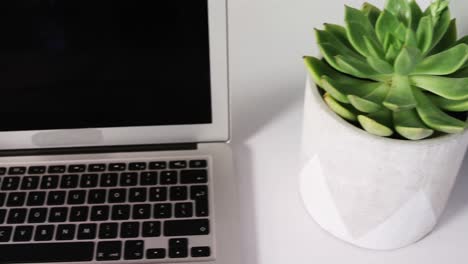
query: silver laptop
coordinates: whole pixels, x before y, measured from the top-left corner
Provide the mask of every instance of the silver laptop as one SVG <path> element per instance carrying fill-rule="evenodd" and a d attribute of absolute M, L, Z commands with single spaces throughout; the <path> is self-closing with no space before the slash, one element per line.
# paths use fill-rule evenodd
<path fill-rule="evenodd" d="M 234 183 L 229 146 L 229 110 L 227 58 L 227 24 L 225 0 L 132 1 L 118 0 L 2 0 L 0 6 L 0 173 L 0 263 L 236 263 L 235 242 L 237 217 L 234 203 Z"/>

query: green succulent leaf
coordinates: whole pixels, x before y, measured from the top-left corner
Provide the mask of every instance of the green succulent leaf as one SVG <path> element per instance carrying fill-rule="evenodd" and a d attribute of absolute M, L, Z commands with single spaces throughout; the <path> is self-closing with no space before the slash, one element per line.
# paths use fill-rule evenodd
<path fill-rule="evenodd" d="M 388 0 L 386 5 L 386 9 L 399 19 L 399 20 L 404 22 L 407 26 L 411 25 L 412 16 L 411 11 L 412 10 L 408 1 L 406 0 Z"/>
<path fill-rule="evenodd" d="M 375 57 L 368 57 L 367 60 L 368 63 L 373 69 L 382 74 L 392 74 L 394 71 L 393 66 L 386 61 Z"/>
<path fill-rule="evenodd" d="M 380 74 L 376 71 L 365 61 L 360 60 L 349 57 L 341 56 L 335 56 L 335 60 L 339 68 L 343 70 L 344 72 L 357 77 L 365 79 L 367 78 L 375 80 L 385 80 L 390 77 Z"/>
<path fill-rule="evenodd" d="M 355 49 L 350 48 L 337 37 L 329 31 L 315 29 L 318 45 L 328 53 L 324 55 L 328 55 L 332 57 L 338 55 L 342 55 L 347 57 L 351 57 L 361 59 L 364 57 L 353 50 Z"/>
<path fill-rule="evenodd" d="M 400 24 L 400 22 L 397 17 L 396 17 L 391 13 L 387 11 L 383 11 L 379 17 L 376 23 L 375 30 L 378 38 L 383 44 L 385 41 L 387 37 L 393 34 L 394 34 L 395 30 Z"/>
<path fill-rule="evenodd" d="M 372 56 L 373 52 L 377 52 L 382 58 L 384 54 L 383 50 L 376 36 L 373 26 L 368 18 L 362 11 L 346 6 L 346 16 L 347 34 L 350 41 L 354 48 L 361 54 L 365 56 Z M 368 44 L 366 44 L 365 38 L 368 38 L 371 44 L 373 50 L 369 50 Z"/>
<path fill-rule="evenodd" d="M 468 67 L 464 67 L 463 69 L 463 66 L 460 70 L 452 74 L 448 75 L 448 77 L 455 78 L 467 78 L 468 76 Z"/>
<path fill-rule="evenodd" d="M 430 76 L 418 75 L 416 76 L 411 76 L 410 79 L 413 85 L 438 95 L 447 99 L 454 100 L 463 100 L 468 99 L 468 78 L 455 78 L 436 76 Z"/>
<path fill-rule="evenodd" d="M 363 129 L 372 134 L 383 137 L 389 137 L 393 135 L 394 131 L 390 128 L 393 127 L 392 120 L 392 115 L 390 111 L 386 109 L 383 109 L 379 111 L 368 115 L 358 115 L 358 120 L 361 125 Z"/>
<path fill-rule="evenodd" d="M 373 5 L 367 2 L 366 1 L 363 5 L 362 10 L 364 14 L 368 17 L 372 25 L 375 25 L 377 20 L 380 15 L 382 11 L 380 9 Z"/>
<path fill-rule="evenodd" d="M 411 85 L 408 77 L 406 76 L 395 75 L 392 81 L 392 85 L 390 90 L 383 104 L 384 106 L 393 111 L 399 111 L 409 109 L 416 107 L 416 102 L 412 93 Z"/>
<path fill-rule="evenodd" d="M 424 54 L 428 52 L 432 45 L 433 35 L 433 30 L 432 21 L 430 16 L 424 16 L 420 21 L 417 31 L 416 36 L 418 43 L 418 47 Z"/>
<path fill-rule="evenodd" d="M 326 93 L 324 96 L 324 100 L 331 109 L 337 114 L 343 118 L 350 121 L 357 121 L 357 115 L 355 112 L 336 101 L 333 97 Z"/>
<path fill-rule="evenodd" d="M 446 75 L 451 74 L 457 71 L 465 64 L 468 59 L 468 45 L 464 44 L 460 44 L 456 46 L 438 54 L 428 57 L 421 62 L 412 73 L 416 75 Z"/>
<path fill-rule="evenodd" d="M 420 118 L 415 108 L 410 110 L 406 110 L 397 112 L 393 112 L 394 123 L 395 127 L 396 132 L 405 138 L 411 140 L 420 140 L 429 137 L 433 135 L 434 131 L 426 126 Z"/>
<path fill-rule="evenodd" d="M 420 7 L 416 2 L 415 0 L 410 0 L 409 3 L 409 4 L 411 11 L 412 18 L 411 19 L 412 23 L 411 28 L 416 31 L 416 30 L 418 27 L 419 22 L 423 14 L 423 13 Z"/>
<path fill-rule="evenodd" d="M 463 132 L 466 123 L 447 114 L 441 110 L 421 91 L 415 87 L 414 92 L 418 104 L 417 111 L 420 117 L 426 125 L 435 130 L 446 133 L 458 133 Z"/>
<path fill-rule="evenodd" d="M 434 54 L 439 53 L 456 45 L 458 35 L 456 23 L 456 19 L 452 19 L 449 27 L 446 33 L 445 34 L 436 46 L 432 49 L 431 54 Z"/>
<path fill-rule="evenodd" d="M 468 99 L 464 100 L 458 100 L 460 101 L 454 100 L 449 100 L 438 96 L 432 95 L 427 94 L 427 95 L 435 105 L 444 110 L 455 112 L 464 112 L 468 111 Z"/>
<path fill-rule="evenodd" d="M 387 83 L 379 83 L 371 92 L 364 96 L 363 97 L 364 99 L 369 100 L 375 103 L 382 105 L 383 102 L 387 96 L 391 88 Z"/>
<path fill-rule="evenodd" d="M 394 67 L 395 67 L 395 72 L 398 74 L 402 75 L 406 75 L 410 74 L 423 58 L 421 53 L 418 49 L 410 47 L 406 47 L 402 49 L 400 53 L 396 59 Z"/>
<path fill-rule="evenodd" d="M 378 111 L 382 109 L 381 105 L 355 95 L 348 95 L 348 99 L 352 106 L 361 112 L 366 113 L 373 113 Z"/>
<path fill-rule="evenodd" d="M 393 45 L 391 45 L 386 54 L 386 60 L 393 63 L 395 59 L 396 59 L 400 52 L 400 49 Z"/>
<path fill-rule="evenodd" d="M 436 46 L 437 46 L 446 33 L 450 26 L 451 22 L 451 17 L 449 9 L 445 9 L 441 15 L 440 18 L 434 27 L 434 31 L 432 45 L 430 49 L 431 50 Z"/>
<path fill-rule="evenodd" d="M 325 31 L 331 34 L 349 49 L 353 51 L 354 51 L 354 49 L 348 39 L 346 29 L 340 25 L 332 24 L 325 23 L 324 25 Z M 333 40 L 329 41 L 332 42 L 333 42 Z"/>
<path fill-rule="evenodd" d="M 465 36 L 457 41 L 455 44 L 456 45 L 464 43 L 464 44 L 468 44 L 468 35 L 466 36 Z"/>

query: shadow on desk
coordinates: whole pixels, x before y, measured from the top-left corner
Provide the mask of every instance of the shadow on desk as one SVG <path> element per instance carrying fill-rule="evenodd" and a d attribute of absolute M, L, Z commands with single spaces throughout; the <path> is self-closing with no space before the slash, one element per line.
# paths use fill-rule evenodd
<path fill-rule="evenodd" d="M 444 226 L 449 224 L 450 222 L 455 220 L 463 211 L 468 210 L 468 192 L 465 190 L 468 190 L 468 154 L 465 158 L 464 163 L 461 170 L 456 182 L 451 196 L 448 202 L 447 207 L 441 218 L 437 227 L 437 229 Z"/>
<path fill-rule="evenodd" d="M 234 153 L 234 160 L 236 167 L 236 173 L 239 178 L 240 194 L 242 235 L 241 241 L 242 243 L 241 247 L 243 258 L 243 264 L 256 264 L 260 262 L 259 255 L 258 227 L 262 224 L 258 222 L 257 209 L 258 202 L 256 197 L 255 190 L 261 188 L 254 173 L 255 169 L 254 156 L 255 152 L 248 144 L 249 140 L 265 127 L 272 123 L 291 106 L 295 105 L 303 99 L 303 88 L 297 87 L 290 89 L 295 85 L 290 83 L 274 84 L 275 89 L 271 89 L 267 92 L 263 91 L 253 91 L 247 96 L 240 94 L 233 94 L 232 121 L 233 127 L 232 146 Z"/>

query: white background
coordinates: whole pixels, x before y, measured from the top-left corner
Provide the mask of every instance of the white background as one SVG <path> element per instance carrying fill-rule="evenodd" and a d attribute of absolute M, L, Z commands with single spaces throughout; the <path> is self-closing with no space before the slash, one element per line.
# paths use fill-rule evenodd
<path fill-rule="evenodd" d="M 244 260 L 243 264 L 349 264 L 387 264 L 449 264 L 468 263 L 468 158 L 459 178 L 447 209 L 435 231 L 425 239 L 407 248 L 391 252 L 375 252 L 356 248 L 335 239 L 320 229 L 307 214 L 300 199 L 298 185 L 299 161 L 303 96 L 306 74 L 301 58 L 305 55 L 317 55 L 313 29 L 327 22 L 343 24 L 344 4 L 359 7 L 363 1 L 353 0 L 340 1 L 336 0 L 229 0 L 230 55 L 233 131 L 233 147 L 240 181 L 243 234 L 244 238 L 242 247 Z M 452 12 L 457 18 L 461 34 L 468 34 L 468 1 L 452 0 Z M 381 8 L 385 1 L 371 1 Z M 419 2 L 427 4 L 428 0 Z"/>

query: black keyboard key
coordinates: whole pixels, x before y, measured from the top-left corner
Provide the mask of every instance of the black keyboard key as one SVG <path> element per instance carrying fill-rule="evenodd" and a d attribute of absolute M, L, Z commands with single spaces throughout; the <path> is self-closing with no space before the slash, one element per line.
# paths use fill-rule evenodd
<path fill-rule="evenodd" d="M 143 237 L 159 237 L 161 234 L 161 222 L 157 221 L 148 221 L 143 223 L 142 234 Z"/>
<path fill-rule="evenodd" d="M 76 188 L 78 187 L 79 175 L 73 174 L 67 174 L 69 175 L 64 175 L 61 177 L 61 181 L 60 188 L 65 189 L 71 189 Z"/>
<path fill-rule="evenodd" d="M 129 173 L 129 172 L 125 173 L 121 173 L 120 177 L 120 185 L 123 186 L 136 186 L 138 183 L 138 174 L 134 172 Z"/>
<path fill-rule="evenodd" d="M 127 189 L 110 189 L 109 192 L 108 202 L 111 203 L 122 203 L 126 202 Z"/>
<path fill-rule="evenodd" d="M 193 160 L 189 161 L 189 167 L 192 168 L 206 168 L 207 166 L 207 161 L 205 160 Z"/>
<path fill-rule="evenodd" d="M 133 209 L 132 216 L 133 219 L 149 219 L 151 216 L 151 205 L 149 204 L 135 204 L 137 205 L 133 205 Z"/>
<path fill-rule="evenodd" d="M 116 205 L 112 206 L 112 220 L 126 220 L 130 219 L 130 205 Z"/>
<path fill-rule="evenodd" d="M 176 218 L 188 218 L 193 216 L 193 207 L 192 203 L 178 203 L 176 204 L 175 205 L 175 213 L 174 213 Z"/>
<path fill-rule="evenodd" d="M 178 201 L 187 200 L 188 198 L 188 188 L 185 186 L 175 186 L 170 188 L 170 200 L 173 201 Z"/>
<path fill-rule="evenodd" d="M 193 200 L 208 200 L 208 186 L 204 185 L 199 185 L 201 186 L 191 186 L 190 189 L 190 198 Z"/>
<path fill-rule="evenodd" d="M 31 208 L 29 212 L 28 219 L 27 223 L 44 223 L 46 222 L 47 214 L 47 208 Z"/>
<path fill-rule="evenodd" d="M 174 248 L 181 247 L 185 248 L 188 247 L 188 239 L 186 238 L 172 238 L 174 239 L 169 239 L 169 248 Z"/>
<path fill-rule="evenodd" d="M 183 170 L 182 172 L 181 170 L 180 180 L 182 184 L 194 184 L 207 183 L 208 181 L 208 174 L 207 170 Z"/>
<path fill-rule="evenodd" d="M 59 165 L 57 166 L 50 166 L 48 169 L 48 173 L 55 174 L 65 173 L 66 169 L 66 166 Z"/>
<path fill-rule="evenodd" d="M 26 219 L 27 209 L 21 208 L 17 208 L 9 210 L 7 221 L 8 224 L 20 224 L 24 223 Z"/>
<path fill-rule="evenodd" d="M 90 190 L 88 194 L 88 203 L 91 204 L 101 204 L 105 203 L 106 199 L 106 191 L 105 189 L 102 189 L 98 190 Z"/>
<path fill-rule="evenodd" d="M 208 200 L 196 200 L 195 205 L 195 215 L 198 217 L 205 217 L 209 215 L 209 207 Z"/>
<path fill-rule="evenodd" d="M 122 171 L 126 170 L 126 164 L 124 163 L 113 163 L 109 165 L 109 171 Z"/>
<path fill-rule="evenodd" d="M 86 171 L 86 166 L 81 164 L 76 164 L 74 165 L 69 165 L 68 168 L 68 172 L 71 173 L 81 173 Z"/>
<path fill-rule="evenodd" d="M 170 239 L 169 242 L 169 257 L 172 258 L 184 258 L 188 257 L 188 240 L 186 239 L 181 239 Z"/>
<path fill-rule="evenodd" d="M 31 192 L 28 194 L 27 205 L 30 206 L 40 206 L 44 205 L 46 196 L 46 192 Z"/>
<path fill-rule="evenodd" d="M 187 161 L 170 161 L 169 164 L 169 168 L 172 169 L 182 169 L 187 168 Z"/>
<path fill-rule="evenodd" d="M 131 240 L 125 242 L 125 246 L 124 259 L 127 260 L 135 260 L 142 259 L 144 255 L 143 256 L 144 250 L 144 241 L 142 240 Z"/>
<path fill-rule="evenodd" d="M 160 174 L 160 184 L 165 185 L 177 184 L 178 180 L 178 176 L 177 171 L 162 171 Z"/>
<path fill-rule="evenodd" d="M 47 175 L 41 177 L 41 189 L 54 189 L 58 187 L 59 179 L 60 178 L 56 175 Z"/>
<path fill-rule="evenodd" d="M 210 247 L 192 247 L 191 250 L 191 257 L 208 257 L 212 254 L 211 253 Z"/>
<path fill-rule="evenodd" d="M 0 167 L 0 175 L 5 175 L 7 170 L 5 167 Z"/>
<path fill-rule="evenodd" d="M 9 242 L 11 238 L 13 228 L 10 226 L 0 226 L 0 242 Z"/>
<path fill-rule="evenodd" d="M 72 205 L 76 205 L 83 204 L 85 203 L 86 195 L 86 191 L 84 190 L 72 190 L 74 191 L 70 191 L 68 194 L 67 204 Z"/>
<path fill-rule="evenodd" d="M 120 241 L 113 241 L 111 242 L 99 242 L 97 248 L 97 254 L 96 259 L 99 261 L 107 261 L 120 260 L 122 256 L 122 242 Z"/>
<path fill-rule="evenodd" d="M 8 174 L 11 175 L 22 175 L 26 173 L 26 167 L 11 167 L 10 169 L 9 167 Z"/>
<path fill-rule="evenodd" d="M 105 171 L 107 166 L 105 165 L 107 164 L 90 164 L 88 167 L 88 171 L 91 172 L 101 172 Z"/>
<path fill-rule="evenodd" d="M 8 194 L 7 205 L 9 207 L 20 207 L 24 205 L 26 198 L 26 193 L 22 192 L 12 192 Z"/>
<path fill-rule="evenodd" d="M 5 220 L 7 212 L 7 210 L 5 209 L 0 209 L 0 224 L 3 224 Z"/>
<path fill-rule="evenodd" d="M 167 162 L 163 161 L 159 161 L 157 162 L 150 162 L 149 165 L 149 169 L 152 170 L 158 170 L 167 169 Z"/>
<path fill-rule="evenodd" d="M 16 242 L 24 242 L 31 241 L 32 239 L 34 226 L 16 226 L 13 237 L 13 241 Z"/>
<path fill-rule="evenodd" d="M 64 222 L 67 220 L 68 212 L 68 208 L 66 207 L 55 207 L 50 209 L 49 219 L 48 221 L 52 223 Z"/>
<path fill-rule="evenodd" d="M 156 219 L 165 218 L 171 218 L 172 216 L 172 204 L 168 203 L 164 203 L 162 204 L 155 204 L 154 207 L 154 216 L 152 216 Z"/>
<path fill-rule="evenodd" d="M 88 220 L 89 211 L 89 207 L 84 206 L 80 206 L 78 207 L 72 207 L 70 211 L 70 218 L 69 218 L 71 222 L 84 222 Z"/>
<path fill-rule="evenodd" d="M 24 244 L 4 244 L 0 245 L 0 263 L 37 263 L 60 262 L 75 262 L 92 261 L 94 254 L 94 242 L 71 242 L 69 243 L 46 243 Z"/>
<path fill-rule="evenodd" d="M 51 241 L 53 238 L 55 226 L 53 225 L 40 225 L 42 226 L 37 226 L 35 232 L 34 241 Z"/>
<path fill-rule="evenodd" d="M 78 240 L 92 240 L 96 238 L 97 230 L 97 225 L 95 224 L 80 224 L 78 228 L 78 232 L 77 237 Z"/>
<path fill-rule="evenodd" d="M 65 225 L 58 225 L 57 227 L 56 240 L 73 240 L 75 236 L 76 228 L 76 226 L 74 225 L 67 224 Z"/>
<path fill-rule="evenodd" d="M 117 238 L 118 234 L 118 224 L 116 223 L 101 223 L 99 226 L 99 238 L 102 239 L 112 239 Z"/>
<path fill-rule="evenodd" d="M 114 187 L 118 185 L 118 174 L 116 173 L 105 173 L 101 175 L 100 184 L 101 187 Z"/>
<path fill-rule="evenodd" d="M 109 206 L 93 206 L 91 210 L 91 221 L 104 221 L 108 220 L 109 216 L 109 210 L 110 212 Z"/>
<path fill-rule="evenodd" d="M 209 219 L 195 219 L 193 220 L 172 220 L 164 222 L 164 236 L 186 236 L 207 235 L 210 233 L 209 224 Z"/>
<path fill-rule="evenodd" d="M 151 249 L 147 249 L 146 254 L 146 258 L 149 259 L 164 259 L 166 256 L 166 249 L 164 248 L 153 248 Z"/>
<path fill-rule="evenodd" d="M 3 177 L 2 183 L 1 190 L 17 190 L 19 186 L 20 182 L 20 178 L 18 177 L 5 177 L 4 179 Z"/>
<path fill-rule="evenodd" d="M 147 200 L 147 189 L 145 188 L 131 188 L 129 194 L 129 202 L 146 202 Z"/>
<path fill-rule="evenodd" d="M 0 207 L 3 207 L 6 200 L 6 193 L 0 192 Z"/>
<path fill-rule="evenodd" d="M 130 163 L 129 166 L 129 170 L 132 171 L 137 171 L 146 170 L 147 164 L 143 162 L 133 162 L 135 163 Z"/>
<path fill-rule="evenodd" d="M 39 176 L 25 176 L 27 177 L 23 177 L 21 185 L 21 190 L 34 190 L 38 188 L 40 179 Z"/>
<path fill-rule="evenodd" d="M 99 178 L 98 174 L 83 174 L 81 177 L 80 187 L 83 188 L 92 188 L 97 187 L 98 183 L 98 178 Z"/>
<path fill-rule="evenodd" d="M 140 185 L 145 186 L 149 186 L 156 185 L 157 183 L 157 179 L 158 173 L 154 171 L 149 171 L 151 172 L 141 172 L 140 175 Z"/>
<path fill-rule="evenodd" d="M 139 222 L 124 222 L 122 223 L 121 224 L 120 233 L 120 237 L 125 238 L 135 238 L 139 236 L 140 224 Z"/>
<path fill-rule="evenodd" d="M 65 191 L 52 191 L 48 193 L 47 204 L 48 205 L 62 205 L 65 203 L 66 193 Z"/>
<path fill-rule="evenodd" d="M 28 170 L 28 174 L 44 174 L 46 171 L 46 167 L 44 166 L 30 166 Z"/>
<path fill-rule="evenodd" d="M 168 196 L 167 187 L 152 187 L 154 188 L 150 188 L 149 200 L 153 202 L 160 201 L 166 201 Z"/>

